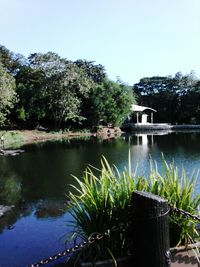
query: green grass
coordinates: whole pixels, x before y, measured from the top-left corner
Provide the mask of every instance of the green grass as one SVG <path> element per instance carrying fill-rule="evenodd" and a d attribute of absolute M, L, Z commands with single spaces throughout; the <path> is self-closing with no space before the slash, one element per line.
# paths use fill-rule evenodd
<path fill-rule="evenodd" d="M 4 142 L 5 146 L 10 145 L 8 144 L 19 143 L 25 141 L 25 139 L 21 133 L 19 132 L 21 131 L 1 131 L 0 134 L 1 137 L 3 134 L 4 138 Z"/>

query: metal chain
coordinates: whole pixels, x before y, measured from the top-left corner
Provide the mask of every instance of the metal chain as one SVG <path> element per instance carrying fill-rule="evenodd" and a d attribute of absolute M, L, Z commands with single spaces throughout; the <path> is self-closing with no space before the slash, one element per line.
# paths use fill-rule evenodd
<path fill-rule="evenodd" d="M 84 248 L 91 245 L 92 244 L 102 239 L 105 236 L 102 234 L 98 234 L 94 237 L 92 237 L 88 239 L 88 240 L 81 243 L 73 247 L 63 251 L 64 252 L 61 252 L 44 260 L 42 260 L 36 263 L 30 265 L 27 267 L 38 267 L 49 263 L 59 259 L 59 258 L 70 255 L 71 254 L 83 249 Z"/>
<path fill-rule="evenodd" d="M 60 258 L 71 254 L 83 249 L 84 248 L 91 245 L 92 244 L 97 242 L 103 238 L 107 235 L 108 235 L 108 229 L 106 232 L 102 234 L 100 233 L 77 245 L 75 245 L 75 246 L 48 258 L 49 259 L 42 260 L 34 264 L 29 265 L 28 267 L 39 267 L 59 259 Z M 195 220 L 200 221 L 200 217 L 196 215 L 194 215 L 188 212 L 170 205 L 170 211 L 180 216 L 181 215 L 187 218 Z M 122 231 L 124 232 L 128 225 L 128 224 L 121 223 L 117 226 L 113 226 L 110 230 L 111 232 Z"/>
<path fill-rule="evenodd" d="M 170 210 L 175 213 L 175 214 L 180 216 L 181 215 L 182 215 L 187 218 L 195 220 L 200 221 L 200 217 L 196 215 L 194 215 L 188 212 L 178 208 L 174 207 L 170 205 Z"/>
<path fill-rule="evenodd" d="M 36 263 L 32 264 L 26 267 L 39 267 L 41 266 L 57 260 L 62 257 L 67 256 L 73 253 L 75 253 L 83 249 L 84 248 L 89 247 L 90 245 L 95 243 L 102 239 L 107 235 L 108 231 L 108 230 L 103 233 L 96 234 L 96 235 L 89 238 L 88 239 L 88 240 L 81 243 L 75 246 L 48 258 L 40 261 Z M 111 232 L 122 231 L 124 232 L 125 230 L 125 225 L 127 228 L 127 224 L 121 223 L 117 226 L 113 226 L 110 230 Z"/>

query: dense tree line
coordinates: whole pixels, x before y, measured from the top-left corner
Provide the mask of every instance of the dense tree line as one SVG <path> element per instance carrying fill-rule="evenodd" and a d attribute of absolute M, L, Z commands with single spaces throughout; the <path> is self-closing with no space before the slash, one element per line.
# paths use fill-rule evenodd
<path fill-rule="evenodd" d="M 151 107 L 158 111 L 154 117 L 156 122 L 179 123 L 177 124 L 189 123 L 200 124 L 200 82 L 195 76 L 193 72 L 189 74 L 185 75 L 179 72 L 173 76 L 161 77 L 160 76 L 144 78 L 140 80 L 140 82 L 134 85 L 133 89 L 138 99 L 138 104 Z"/>
<path fill-rule="evenodd" d="M 40 125 L 50 128 L 65 128 L 69 127 L 78 128 L 85 127 L 89 128 L 98 126 L 102 124 L 107 125 L 120 126 L 130 113 L 130 107 L 135 101 L 135 97 L 133 91 L 127 86 L 121 82 L 114 82 L 108 79 L 105 69 L 101 64 L 97 65 L 93 62 L 83 60 L 71 61 L 61 57 L 58 54 L 50 52 L 46 53 L 33 53 L 27 58 L 21 55 L 13 53 L 3 46 L 0 46 L 0 125 L 14 125 L 18 127 L 28 127 L 33 128 Z"/>
<path fill-rule="evenodd" d="M 159 76 L 143 78 L 138 83 L 133 86 L 133 91 L 130 87 L 119 81 L 115 82 L 108 79 L 106 72 L 103 66 L 94 62 L 83 60 L 72 61 L 61 57 L 58 54 L 50 52 L 44 53 L 33 53 L 27 58 L 19 54 L 15 54 L 3 46 L 0 46 L 0 126 L 13 125 L 16 127 L 24 127 L 35 128 L 38 124 L 48 128 L 92 128 L 101 125 L 107 125 L 120 126 L 130 114 L 131 105 L 137 101 L 137 104 L 152 107 L 158 111 L 154 117 L 155 122 L 182 123 L 200 123 L 200 81 L 195 76 L 193 72 L 184 76 L 180 71 L 173 76 Z"/>

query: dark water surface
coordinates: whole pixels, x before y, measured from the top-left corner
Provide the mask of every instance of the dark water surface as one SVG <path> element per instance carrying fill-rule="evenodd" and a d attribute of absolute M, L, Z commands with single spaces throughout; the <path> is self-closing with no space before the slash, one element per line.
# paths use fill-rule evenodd
<path fill-rule="evenodd" d="M 115 140 L 100 140 L 93 138 L 86 140 L 75 139 L 71 140 L 65 140 L 22 146 L 25 152 L 17 156 L 0 156 L 0 205 L 14 205 L 13 211 L 0 218 L 0 267 L 24 267 L 41 259 L 51 256 L 64 249 L 65 234 L 71 230 L 67 224 L 71 219 L 69 215 L 65 212 L 65 207 L 70 184 L 75 183 L 71 175 L 72 174 L 80 177 L 85 167 L 89 164 L 99 167 L 102 154 L 107 158 L 109 162 L 114 164 L 121 170 L 127 165 L 128 153 L 130 148 L 133 167 L 138 163 L 140 173 L 148 173 L 150 156 L 157 161 L 159 167 L 161 163 L 161 153 L 164 153 L 166 160 L 171 161 L 174 159 L 176 164 L 180 167 L 184 166 L 189 174 L 195 169 L 200 168 L 200 132 L 175 132 L 171 133 L 161 132 L 158 134 L 149 134 L 127 135 Z M 198 185 L 195 191 L 199 192 Z M 55 263 L 45 266 L 54 266 Z"/>

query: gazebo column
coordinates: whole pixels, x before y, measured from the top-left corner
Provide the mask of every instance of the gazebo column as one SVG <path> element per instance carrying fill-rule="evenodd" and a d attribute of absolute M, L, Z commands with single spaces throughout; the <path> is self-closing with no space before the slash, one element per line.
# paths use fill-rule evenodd
<path fill-rule="evenodd" d="M 139 113 L 137 112 L 136 111 L 137 123 L 139 123 Z"/>
<path fill-rule="evenodd" d="M 151 112 L 151 122 L 153 125 L 153 112 Z"/>

